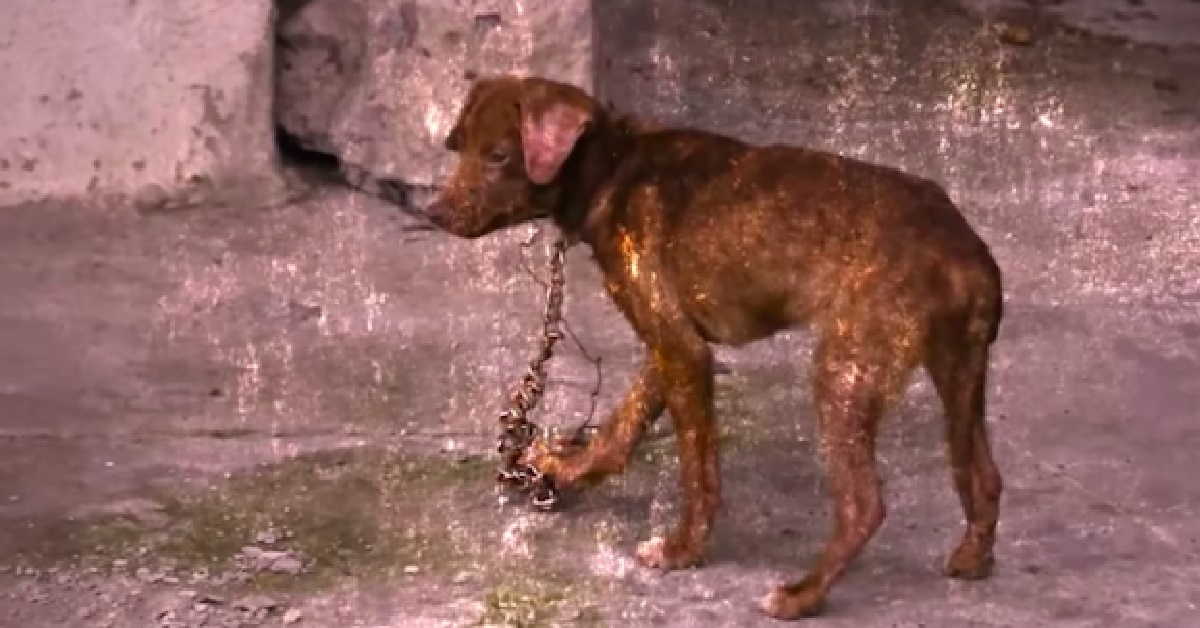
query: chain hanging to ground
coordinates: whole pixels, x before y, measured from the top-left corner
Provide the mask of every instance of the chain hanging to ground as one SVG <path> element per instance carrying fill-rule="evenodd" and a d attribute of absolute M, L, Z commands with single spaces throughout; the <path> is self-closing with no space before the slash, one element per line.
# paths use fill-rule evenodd
<path fill-rule="evenodd" d="M 547 283 L 539 282 L 546 290 L 546 303 L 543 318 L 543 328 L 537 351 L 510 400 L 509 407 L 500 414 L 501 432 L 498 441 L 498 451 L 502 460 L 496 481 L 504 488 L 513 488 L 529 494 L 530 503 L 539 509 L 548 510 L 553 508 L 559 500 L 559 493 L 553 482 L 534 467 L 520 463 L 520 458 L 541 434 L 542 430 L 529 416 L 538 405 L 544 393 L 547 376 L 546 365 L 552 357 L 555 345 L 564 338 L 564 327 L 585 357 L 596 365 L 597 381 L 591 396 L 591 406 L 587 419 L 576 431 L 572 440 L 578 443 L 582 443 L 594 413 L 601 383 L 600 360 L 589 355 L 562 316 L 565 280 L 565 257 L 569 244 L 561 238 L 553 244 L 549 265 L 550 275 Z M 524 251 L 533 243 L 532 239 L 521 246 Z"/>

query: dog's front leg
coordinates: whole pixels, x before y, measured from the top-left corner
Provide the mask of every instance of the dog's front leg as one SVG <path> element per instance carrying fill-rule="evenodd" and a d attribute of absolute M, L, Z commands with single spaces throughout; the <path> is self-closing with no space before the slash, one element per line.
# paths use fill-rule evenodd
<path fill-rule="evenodd" d="M 597 483 L 609 475 L 623 472 L 631 458 L 633 450 L 648 426 L 662 414 L 665 404 L 662 376 L 653 361 L 648 359 L 624 399 L 611 416 L 600 428 L 596 436 L 585 447 L 568 447 L 560 451 L 553 451 L 540 443 L 536 444 L 524 462 L 553 477 L 557 485 L 564 488 L 575 485 Z"/>
<path fill-rule="evenodd" d="M 681 482 L 683 497 L 681 521 L 665 538 L 654 538 L 640 545 L 637 551 L 638 560 L 643 566 L 667 570 L 688 567 L 700 561 L 720 503 L 719 453 L 718 432 L 714 416 L 712 354 L 707 344 L 690 326 L 664 320 L 648 338 L 654 361 L 663 377 L 666 401 L 675 429 L 680 458 Z"/>
<path fill-rule="evenodd" d="M 679 449 L 683 498 L 681 521 L 665 538 L 656 538 L 640 545 L 636 554 L 641 565 L 663 569 L 673 569 L 695 564 L 700 558 L 711 531 L 720 500 L 718 436 L 713 407 L 713 357 L 708 344 L 697 330 L 683 307 L 673 275 L 663 269 L 654 237 L 638 237 L 623 229 L 617 229 L 614 250 L 597 254 L 606 259 L 606 288 L 648 349 L 649 359 L 641 377 L 624 406 L 626 423 L 618 420 L 613 423 L 615 437 L 601 440 L 599 445 L 582 451 L 579 469 L 598 463 L 601 458 L 587 459 L 589 449 L 596 453 L 607 450 L 609 464 L 618 459 L 623 464 L 646 423 L 631 419 L 658 415 L 664 408 L 670 410 Z M 543 464 L 535 466 L 559 482 L 559 472 L 570 473 L 574 464 L 553 469 L 559 459 L 544 455 Z M 619 425 L 628 425 L 630 430 L 622 437 L 619 433 Z M 648 232 L 658 236 L 652 225 Z M 660 214 L 651 212 L 650 221 Z"/>

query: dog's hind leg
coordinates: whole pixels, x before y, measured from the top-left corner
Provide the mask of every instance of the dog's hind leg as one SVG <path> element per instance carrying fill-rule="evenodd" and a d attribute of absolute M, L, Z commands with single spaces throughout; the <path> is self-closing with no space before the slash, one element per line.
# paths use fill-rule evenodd
<path fill-rule="evenodd" d="M 873 341 L 864 336 L 844 338 L 835 335 L 825 337 L 817 353 L 814 376 L 814 394 L 816 398 L 820 451 L 825 464 L 834 513 L 834 528 L 820 557 L 802 580 L 773 590 L 763 602 L 764 612 L 777 619 L 793 619 L 820 614 L 830 590 L 884 522 L 885 505 L 876 468 L 875 444 L 879 422 L 914 366 L 908 344 L 894 342 L 895 334 L 872 334 Z"/>
<path fill-rule="evenodd" d="M 1002 480 L 991 451 L 985 418 L 985 385 L 987 377 L 990 339 L 983 330 L 970 330 L 970 319 L 964 316 L 959 320 L 951 320 L 937 326 L 938 333 L 931 341 L 925 365 L 944 405 L 946 436 L 955 489 L 960 499 L 967 523 L 967 529 L 961 542 L 945 564 L 946 576 L 963 579 L 981 579 L 989 575 L 994 562 L 993 550 L 1002 488 Z"/>

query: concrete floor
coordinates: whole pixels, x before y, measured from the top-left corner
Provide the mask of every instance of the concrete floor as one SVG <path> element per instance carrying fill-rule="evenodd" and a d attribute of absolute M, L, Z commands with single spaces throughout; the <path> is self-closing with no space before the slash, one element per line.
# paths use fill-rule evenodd
<path fill-rule="evenodd" d="M 0 618 L 4 626 L 316 625 L 320 626 L 594 625 L 768 626 L 754 605 L 774 582 L 798 575 L 824 541 L 829 513 L 813 448 L 806 365 L 812 345 L 803 331 L 720 356 L 733 366 L 721 384 L 726 504 L 706 567 L 659 577 L 632 566 L 633 545 L 670 521 L 677 494 L 672 442 L 665 434 L 645 446 L 646 463 L 552 515 L 497 505 L 488 474 L 495 415 L 531 348 L 542 306 L 538 286 L 522 269 L 519 244 L 532 229 L 471 243 L 404 232 L 404 217 L 360 197 L 326 190 L 299 204 L 267 211 L 250 208 L 149 217 L 41 205 L 0 211 L 0 540 Z M 996 576 L 975 585 L 944 580 L 936 572 L 961 530 L 942 450 L 939 409 L 923 374 L 888 423 L 880 450 L 888 485 L 889 521 L 835 594 L 819 626 L 1200 626 L 1200 490 L 1188 475 L 1200 439 L 1200 56 L 1171 35 L 1200 15 L 1200 3 L 1147 1 L 1136 40 L 1120 40 L 1122 17 L 1083 31 L 1050 14 L 1013 13 L 1004 5 L 896 2 L 793 3 L 750 0 L 682 3 L 615 0 L 642 29 L 611 24 L 620 48 L 606 77 L 619 104 L 664 120 L 705 125 L 755 140 L 802 142 L 904 167 L 943 180 L 994 249 L 1007 278 L 1007 317 L 995 351 L 989 417 L 1006 482 Z M 582 251 L 571 252 L 567 316 L 587 349 L 603 358 L 602 415 L 618 397 L 640 353 Z M 568 426 L 586 416 L 594 372 L 577 350 L 556 359 L 545 421 Z M 1000 15 L 1031 27 L 1029 46 L 999 42 Z M 288 553 L 304 570 L 263 565 L 245 545 Z M 548 238 L 543 238 L 530 265 L 543 269 Z"/>

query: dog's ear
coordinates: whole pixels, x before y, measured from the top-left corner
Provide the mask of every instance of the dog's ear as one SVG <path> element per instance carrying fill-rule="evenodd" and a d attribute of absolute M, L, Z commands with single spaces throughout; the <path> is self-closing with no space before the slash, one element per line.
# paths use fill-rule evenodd
<path fill-rule="evenodd" d="M 520 132 L 527 176 L 536 184 L 546 184 L 555 178 L 589 123 L 593 120 L 595 104 L 590 97 L 576 87 L 538 79 L 527 79 L 523 86 L 520 104 L 521 113 Z"/>

